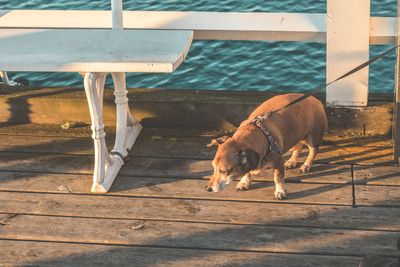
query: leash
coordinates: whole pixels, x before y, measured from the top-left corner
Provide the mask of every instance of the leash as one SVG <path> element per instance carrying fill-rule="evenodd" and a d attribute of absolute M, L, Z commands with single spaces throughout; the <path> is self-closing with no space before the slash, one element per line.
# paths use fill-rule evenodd
<path fill-rule="evenodd" d="M 320 90 L 324 89 L 330 85 L 346 77 L 359 71 L 372 64 L 381 59 L 391 52 L 399 47 L 400 45 L 396 45 L 372 58 L 349 71 L 332 81 L 327 83 L 323 83 L 320 85 L 316 87 L 316 89 L 311 90 L 307 93 L 285 106 L 271 112 L 270 116 L 276 113 L 297 103 L 309 97 L 314 95 L 320 91 Z"/>
<path fill-rule="evenodd" d="M 263 121 L 270 117 L 276 113 L 293 105 L 305 99 L 314 95 L 320 91 L 324 89 L 330 85 L 346 77 L 359 71 L 381 59 L 391 52 L 399 47 L 400 45 L 396 45 L 361 64 L 349 71 L 334 80 L 330 82 L 321 84 L 314 89 L 296 99 L 285 106 L 273 111 L 267 113 L 261 116 L 257 116 L 250 121 L 249 124 L 253 124 L 261 130 L 266 137 L 269 143 L 269 152 L 281 154 L 281 150 L 280 149 L 269 130 L 264 126 Z M 264 156 L 264 160 L 268 159 L 269 153 Z"/>

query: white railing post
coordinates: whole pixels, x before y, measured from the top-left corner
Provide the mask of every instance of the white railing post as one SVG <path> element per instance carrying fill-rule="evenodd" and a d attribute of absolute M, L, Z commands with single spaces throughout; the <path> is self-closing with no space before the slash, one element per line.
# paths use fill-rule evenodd
<path fill-rule="evenodd" d="M 115 29 L 123 29 L 123 0 L 112 0 L 111 4 L 112 12 L 112 28 Z"/>
<path fill-rule="evenodd" d="M 2 81 L 4 85 L 8 86 L 12 86 L 12 81 L 11 83 L 8 77 L 7 72 L 1 71 L 0 72 L 0 78 Z"/>
<path fill-rule="evenodd" d="M 327 41 L 326 76 L 327 82 L 332 81 L 347 71 L 369 59 L 370 0 L 327 0 Z M 369 70 L 366 68 L 332 85 L 327 88 L 327 106 L 347 106 L 362 107 L 367 105 L 368 99 L 368 82 Z"/>
<path fill-rule="evenodd" d="M 400 47 L 398 47 L 396 53 L 397 51 L 396 60 L 395 85 L 394 92 L 393 115 L 393 124 L 392 128 L 393 144 L 393 155 L 395 163 L 400 166 Z M 397 36 L 396 41 L 397 45 L 400 45 L 400 0 L 397 0 Z"/>

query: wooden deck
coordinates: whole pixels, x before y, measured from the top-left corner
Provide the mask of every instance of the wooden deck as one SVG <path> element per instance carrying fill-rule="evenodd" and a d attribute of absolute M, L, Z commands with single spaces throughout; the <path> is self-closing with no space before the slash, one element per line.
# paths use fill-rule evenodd
<path fill-rule="evenodd" d="M 205 192 L 206 177 L 211 174 L 211 160 L 215 151 L 205 147 L 215 133 L 158 129 L 145 129 L 139 139 L 129 162 L 123 167 L 109 195 L 93 195 L 89 193 L 93 160 L 89 128 L 77 126 L 64 130 L 59 126 L 52 126 L 28 124 L 19 126 L 0 126 L 0 264 L 35 265 L 91 265 L 106 264 L 140 266 L 335 266 L 357 266 L 363 255 L 379 255 L 394 261 L 399 255 L 396 243 L 400 236 L 400 168 L 387 166 L 371 166 L 370 163 L 391 164 L 391 142 L 384 138 L 363 137 L 346 139 L 329 136 L 311 173 L 299 176 L 294 169 L 287 172 L 289 198 L 284 201 L 273 201 L 273 182 L 269 171 L 259 175 L 249 191 L 236 193 L 232 185 L 220 193 Z M 358 208 L 352 208 L 352 174 L 355 181 L 355 203 Z M 107 138 L 112 138 L 110 131 Z"/>

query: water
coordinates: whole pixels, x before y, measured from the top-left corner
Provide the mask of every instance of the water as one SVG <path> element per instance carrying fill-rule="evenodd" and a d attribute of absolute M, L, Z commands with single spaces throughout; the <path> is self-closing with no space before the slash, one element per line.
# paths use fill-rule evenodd
<path fill-rule="evenodd" d="M 311 89 L 325 81 L 325 44 L 312 43 L 229 41 L 195 41 L 192 46 L 187 59 L 174 74 L 127 74 L 127 84 L 129 88 L 164 88 L 206 90 L 220 90 L 224 89 L 250 91 L 303 91 Z M 124 0 L 124 10 L 163 10 L 188 11 L 289 12 L 326 13 L 326 0 L 219 0 L 164 0 L 154 1 Z M 110 0 L 0 0 L 0 9 L 49 9 L 78 10 L 82 9 L 105 10 L 110 10 Z M 72 73 L 9 73 L 12 78 L 27 78 L 33 86 L 65 86 L 82 87 L 82 79 L 80 75 Z M 393 54 L 370 67 L 370 92 L 393 92 L 394 80 L 394 70 L 395 56 Z M 371 16 L 396 16 L 396 0 L 371 0 Z M 371 57 L 388 48 L 390 46 L 373 46 L 370 53 Z M 111 86 L 111 80 L 107 79 L 107 85 Z"/>

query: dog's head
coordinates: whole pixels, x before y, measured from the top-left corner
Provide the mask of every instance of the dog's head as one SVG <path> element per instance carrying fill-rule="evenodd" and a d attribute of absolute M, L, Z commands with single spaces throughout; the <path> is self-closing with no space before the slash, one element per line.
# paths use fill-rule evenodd
<path fill-rule="evenodd" d="M 218 145 L 218 149 L 212 163 L 214 170 L 214 172 L 209 181 L 206 190 L 212 192 L 219 192 L 234 179 L 244 176 L 247 173 L 252 170 L 257 169 L 259 163 L 260 155 L 253 150 L 244 148 L 235 141 L 228 137 L 225 136 L 220 138 L 211 140 L 213 141 L 207 146 Z"/>

